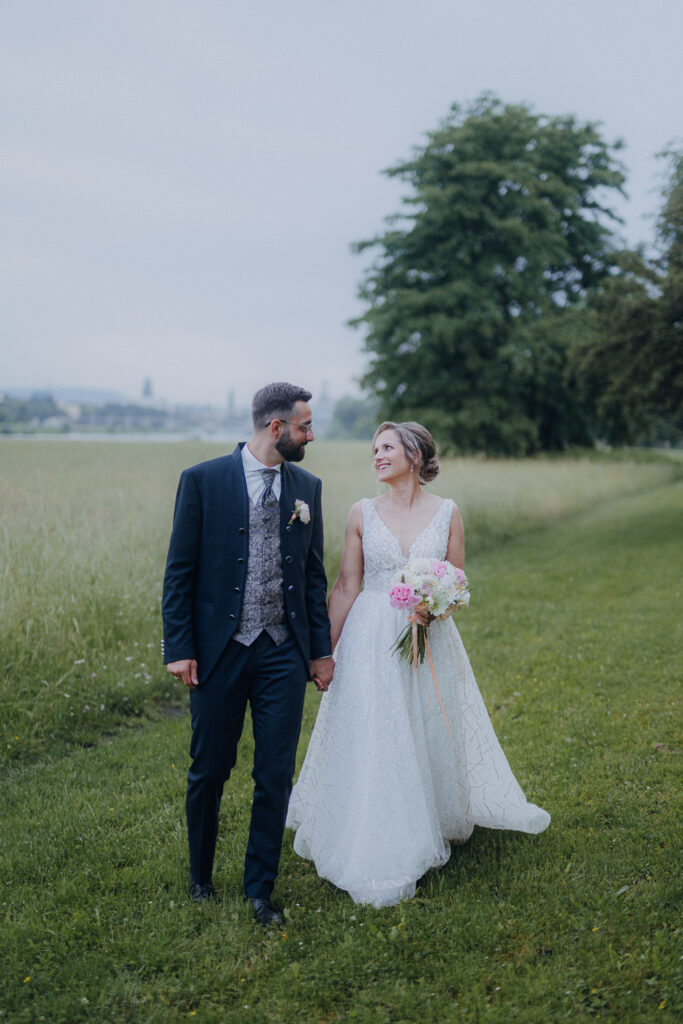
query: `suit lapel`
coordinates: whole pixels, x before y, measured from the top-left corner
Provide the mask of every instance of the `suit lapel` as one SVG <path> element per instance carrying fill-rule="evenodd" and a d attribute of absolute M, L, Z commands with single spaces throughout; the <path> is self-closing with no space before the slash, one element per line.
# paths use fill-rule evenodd
<path fill-rule="evenodd" d="M 292 484 L 290 468 L 286 462 L 281 463 L 281 484 L 280 507 L 280 529 L 281 537 L 284 537 L 287 525 L 291 516 L 291 511 L 293 507 L 294 501 L 292 497 Z"/>
<path fill-rule="evenodd" d="M 242 444 L 238 444 L 231 456 L 233 472 L 233 485 L 230 496 L 232 502 L 234 502 L 236 516 L 239 517 L 241 512 L 241 524 L 244 528 L 248 539 L 249 527 L 249 501 L 246 480 L 242 458 Z"/>

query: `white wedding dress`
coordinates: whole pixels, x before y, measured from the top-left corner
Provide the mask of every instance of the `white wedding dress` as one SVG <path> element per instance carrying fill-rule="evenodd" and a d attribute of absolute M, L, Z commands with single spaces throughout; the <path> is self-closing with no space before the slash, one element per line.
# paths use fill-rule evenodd
<path fill-rule="evenodd" d="M 389 606 L 390 576 L 407 562 L 396 537 L 381 519 L 371 500 L 363 499 L 364 588 L 350 610 L 336 652 L 336 667 L 332 684 L 322 700 L 305 761 L 290 800 L 287 825 L 296 830 L 294 848 L 299 855 L 314 862 L 318 874 L 348 892 L 355 902 L 384 906 L 415 895 L 416 881 L 429 869 L 445 864 L 450 855 L 450 841 L 465 842 L 475 825 L 540 833 L 549 825 L 549 813 L 526 801 L 495 735 L 453 619 L 433 621 L 428 634 L 444 710 L 439 703 L 427 659 L 416 671 L 390 650 L 407 622 L 406 612 Z M 409 557 L 445 558 L 454 502 L 445 499 L 431 522 L 410 547 Z"/>

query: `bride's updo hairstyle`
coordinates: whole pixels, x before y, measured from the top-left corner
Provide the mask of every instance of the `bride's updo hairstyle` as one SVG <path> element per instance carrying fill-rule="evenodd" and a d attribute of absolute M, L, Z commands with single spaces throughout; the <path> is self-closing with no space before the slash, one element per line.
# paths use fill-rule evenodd
<path fill-rule="evenodd" d="M 422 425 L 414 421 L 398 423 L 388 421 L 382 423 L 376 431 L 373 440 L 373 451 L 378 435 L 387 430 L 392 430 L 398 435 L 407 457 L 417 469 L 419 484 L 425 484 L 430 482 L 438 476 L 440 468 L 436 453 L 436 444 L 430 432 Z"/>

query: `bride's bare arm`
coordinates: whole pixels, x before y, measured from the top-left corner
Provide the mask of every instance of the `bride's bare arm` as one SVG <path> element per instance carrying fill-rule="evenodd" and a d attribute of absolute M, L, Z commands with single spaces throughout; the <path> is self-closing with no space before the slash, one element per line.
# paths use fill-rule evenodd
<path fill-rule="evenodd" d="M 362 507 L 360 501 L 351 507 L 346 524 L 344 545 L 339 574 L 330 594 L 328 608 L 331 630 L 332 650 L 336 647 L 345 621 L 349 611 L 360 591 L 363 577 L 364 564 L 362 546 Z"/>
<path fill-rule="evenodd" d="M 461 516 L 457 505 L 455 505 L 452 514 L 446 558 L 452 565 L 464 571 L 465 563 L 465 551 L 464 528 Z"/>

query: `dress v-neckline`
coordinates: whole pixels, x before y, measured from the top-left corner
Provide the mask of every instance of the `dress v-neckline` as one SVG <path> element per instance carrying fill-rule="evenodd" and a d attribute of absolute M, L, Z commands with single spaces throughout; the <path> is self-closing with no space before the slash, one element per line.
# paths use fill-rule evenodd
<path fill-rule="evenodd" d="M 441 503 L 429 522 L 422 531 L 418 533 L 410 545 L 407 554 L 404 553 L 399 538 L 383 519 L 377 510 L 372 499 L 368 499 L 375 514 L 382 525 L 392 537 L 396 543 L 397 548 L 400 553 L 402 558 L 409 560 L 414 546 L 417 542 L 432 526 L 448 499 L 442 499 Z"/>

